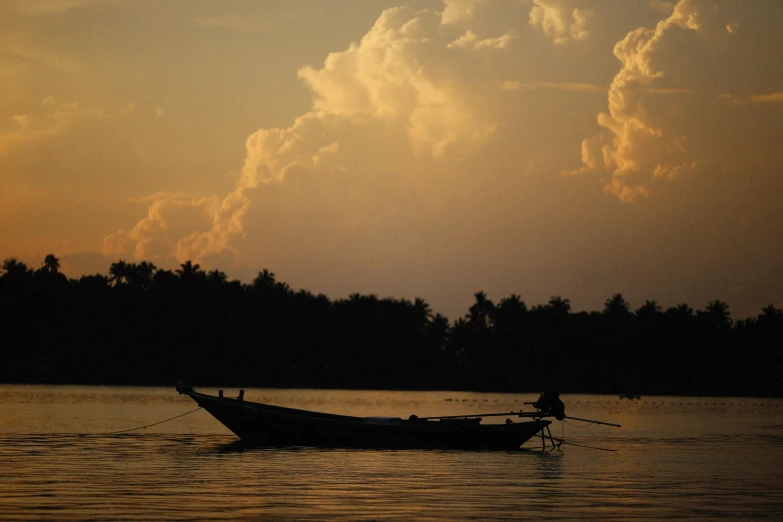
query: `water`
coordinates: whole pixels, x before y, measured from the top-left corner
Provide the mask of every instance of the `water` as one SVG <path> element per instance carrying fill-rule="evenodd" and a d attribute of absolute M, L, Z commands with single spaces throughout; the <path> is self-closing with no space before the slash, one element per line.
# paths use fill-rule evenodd
<path fill-rule="evenodd" d="M 597 520 L 660 519 L 782 519 L 783 510 L 783 399 L 648 397 L 633 401 L 604 396 L 564 396 L 568 415 L 621 423 L 622 428 L 553 423 L 553 434 L 574 443 L 614 450 L 604 451 L 565 444 L 561 450 L 540 451 L 540 439 L 527 443 L 523 452 L 325 450 L 308 448 L 274 449 L 242 449 L 235 437 L 203 410 L 160 425 L 122 434 L 98 435 L 157 422 L 191 410 L 196 404 L 168 388 L 0 386 L 0 520 L 515 520 L 524 519 Z M 476 413 L 511 410 L 535 396 L 445 392 L 391 392 L 247 389 L 246 399 L 339 414 L 396 416 Z"/>

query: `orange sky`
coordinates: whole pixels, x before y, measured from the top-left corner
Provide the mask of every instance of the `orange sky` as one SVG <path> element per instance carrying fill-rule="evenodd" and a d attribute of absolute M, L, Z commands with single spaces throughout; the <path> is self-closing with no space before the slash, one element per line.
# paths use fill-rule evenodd
<path fill-rule="evenodd" d="M 0 4 L 0 259 L 14 256 L 37 268 L 47 253 L 56 253 L 69 276 L 106 271 L 113 260 L 146 260 L 169 269 L 188 259 L 248 281 L 264 267 L 291 285 L 338 298 L 356 292 L 408 298 L 419 296 L 453 319 L 465 313 L 479 289 L 497 300 L 516 292 L 531 305 L 561 294 L 577 309 L 600 309 L 608 296 L 620 291 L 634 307 L 651 298 L 668 307 L 684 301 L 698 309 L 714 298 L 727 301 L 735 318 L 757 313 L 767 304 L 783 305 L 783 62 L 783 3 L 770 1 L 642 0 L 451 0 L 402 3 L 383 0 L 348 1 L 8 0 Z"/>

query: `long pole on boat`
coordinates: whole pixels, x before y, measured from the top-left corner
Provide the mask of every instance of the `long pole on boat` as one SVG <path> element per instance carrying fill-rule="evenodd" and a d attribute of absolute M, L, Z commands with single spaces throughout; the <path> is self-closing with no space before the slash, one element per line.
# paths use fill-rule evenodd
<path fill-rule="evenodd" d="M 418 420 L 431 420 L 446 419 L 469 418 L 481 417 L 504 416 L 534 417 L 548 417 L 552 415 L 539 412 L 533 412 L 511 411 L 513 412 L 491 413 L 463 414 L 461 415 L 437 416 L 429 417 L 419 417 Z"/>
<path fill-rule="evenodd" d="M 577 418 L 578 417 L 564 416 L 568 419 L 575 420 L 597 424 L 606 425 L 616 427 L 621 427 L 621 425 L 617 424 L 587 419 Z M 536 404 L 536 402 L 524 402 L 525 405 L 532 405 Z"/>
<path fill-rule="evenodd" d="M 513 412 L 491 413 L 482 413 L 444 416 L 424 417 L 417 418 L 420 420 L 429 420 L 450 419 L 483 417 L 502 416 L 532 417 L 535 418 L 552 417 L 553 415 L 540 412 L 533 412 L 511 411 Z M 563 418 L 596 424 L 617 427 L 621 427 L 621 425 L 602 421 L 580 418 L 570 416 L 566 416 Z"/>
<path fill-rule="evenodd" d="M 569 416 L 565 416 L 566 419 L 568 419 L 580 421 L 587 422 L 595 424 L 606 425 L 616 427 L 621 427 L 621 425 L 617 424 L 600 421 L 593 420 L 574 417 Z"/>

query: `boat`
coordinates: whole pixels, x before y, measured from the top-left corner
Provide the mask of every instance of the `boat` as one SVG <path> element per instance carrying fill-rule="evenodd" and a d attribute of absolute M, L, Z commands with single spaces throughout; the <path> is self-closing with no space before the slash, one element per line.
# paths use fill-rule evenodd
<path fill-rule="evenodd" d="M 550 415 L 538 412 L 518 412 L 483 414 L 483 416 L 508 416 L 504 424 L 482 423 L 483 419 L 478 415 L 419 418 L 413 414 L 409 419 L 389 417 L 358 417 L 317 412 L 246 401 L 242 389 L 237 398 L 224 397 L 222 389 L 217 396 L 197 392 L 189 385 L 180 382 L 176 389 L 181 394 L 187 395 L 247 444 L 255 446 L 302 446 L 340 448 L 439 449 L 487 450 L 516 450 L 535 435 L 548 428 L 550 421 L 543 418 Z M 511 416 L 519 416 L 527 420 L 513 422 Z"/>

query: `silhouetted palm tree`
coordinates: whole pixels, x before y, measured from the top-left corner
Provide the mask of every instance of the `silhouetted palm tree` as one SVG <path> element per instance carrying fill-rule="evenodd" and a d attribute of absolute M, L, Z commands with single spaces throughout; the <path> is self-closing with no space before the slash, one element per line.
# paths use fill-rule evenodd
<path fill-rule="evenodd" d="M 175 270 L 179 277 L 184 280 L 191 280 L 199 276 L 204 274 L 204 272 L 200 270 L 200 264 L 193 264 L 191 260 L 187 260 L 187 261 L 181 264 L 179 268 Z"/>
<path fill-rule="evenodd" d="M 153 277 L 153 284 L 155 288 L 162 291 L 171 292 L 176 287 L 179 280 L 177 275 L 170 270 L 157 269 Z"/>
<path fill-rule="evenodd" d="M 207 281 L 210 285 L 214 287 L 218 287 L 227 282 L 228 278 L 225 272 L 216 269 L 207 273 Z"/>
<path fill-rule="evenodd" d="M 505 329 L 514 328 L 519 326 L 524 316 L 527 312 L 527 307 L 525 303 L 519 295 L 513 294 L 510 297 L 501 299 L 501 300 L 494 310 L 492 320 L 493 324 L 496 328 Z"/>
<path fill-rule="evenodd" d="M 692 308 L 688 305 L 685 303 L 680 303 L 682 304 L 678 304 L 676 308 L 674 308 L 675 312 L 683 316 L 687 316 L 688 317 L 692 316 L 694 312 Z"/>
<path fill-rule="evenodd" d="M 622 318 L 630 316 L 630 305 L 624 299 L 620 293 L 617 293 L 605 301 L 604 312 L 603 310 L 604 315 L 617 318 Z"/>
<path fill-rule="evenodd" d="M 432 317 L 432 310 L 429 304 L 422 298 L 416 297 L 412 305 L 412 309 L 414 314 L 418 321 L 420 326 L 422 327 L 429 323 L 429 322 Z"/>
<path fill-rule="evenodd" d="M 111 276 L 110 281 L 112 281 L 115 285 L 119 285 L 127 282 L 128 277 L 130 273 L 129 266 L 124 260 L 120 260 L 116 262 L 111 264 L 109 272 Z"/>
<path fill-rule="evenodd" d="M 17 260 L 15 257 L 10 257 L 3 261 L 2 268 L 6 274 L 2 274 L 11 277 L 18 277 L 23 276 L 28 273 L 29 270 L 26 264 Z"/>
<path fill-rule="evenodd" d="M 92 292 L 92 293 L 101 291 L 106 292 L 109 287 L 109 278 L 104 275 L 98 274 L 94 275 L 83 275 L 78 281 L 78 287 L 88 292 Z"/>
<path fill-rule="evenodd" d="M 658 315 L 662 312 L 662 308 L 659 306 L 655 300 L 646 300 L 644 305 L 635 310 L 635 314 L 640 318 L 652 318 Z"/>
<path fill-rule="evenodd" d="M 156 267 L 152 262 L 143 261 L 137 264 L 135 263 L 126 264 L 127 275 L 126 276 L 128 284 L 133 287 L 138 289 L 147 290 L 151 288 Z"/>
<path fill-rule="evenodd" d="M 55 274 L 59 272 L 60 264 L 59 259 L 52 254 L 48 254 L 45 258 L 43 268 L 47 273 Z"/>
<path fill-rule="evenodd" d="M 709 322 L 715 326 L 721 328 L 731 326 L 732 322 L 730 315 L 728 304 L 720 300 L 716 300 L 708 303 L 706 310 L 706 315 Z"/>
<path fill-rule="evenodd" d="M 429 327 L 431 332 L 436 335 L 440 338 L 440 342 L 438 346 L 439 349 L 445 348 L 444 347 L 447 336 L 447 334 L 449 327 L 449 323 L 448 318 L 442 315 L 443 314 L 436 313 L 433 317 Z"/>
<path fill-rule="evenodd" d="M 777 309 L 774 305 L 770 304 L 762 309 L 762 313 L 757 318 L 761 320 L 763 318 L 767 320 L 778 320 L 783 319 L 783 310 Z"/>
<path fill-rule="evenodd" d="M 275 274 L 267 269 L 263 269 L 253 281 L 253 286 L 258 289 L 261 288 L 272 288 L 275 283 Z"/>
<path fill-rule="evenodd" d="M 545 307 L 549 312 L 555 316 L 564 316 L 569 314 L 571 310 L 570 299 L 564 299 L 559 296 L 552 296 L 548 302 L 547 306 Z"/>
<path fill-rule="evenodd" d="M 468 321 L 474 328 L 481 329 L 487 328 L 491 326 L 491 316 L 493 315 L 494 307 L 492 300 L 488 299 L 486 293 L 482 291 L 474 294 L 475 300 L 475 304 L 470 307 L 467 317 Z"/>

